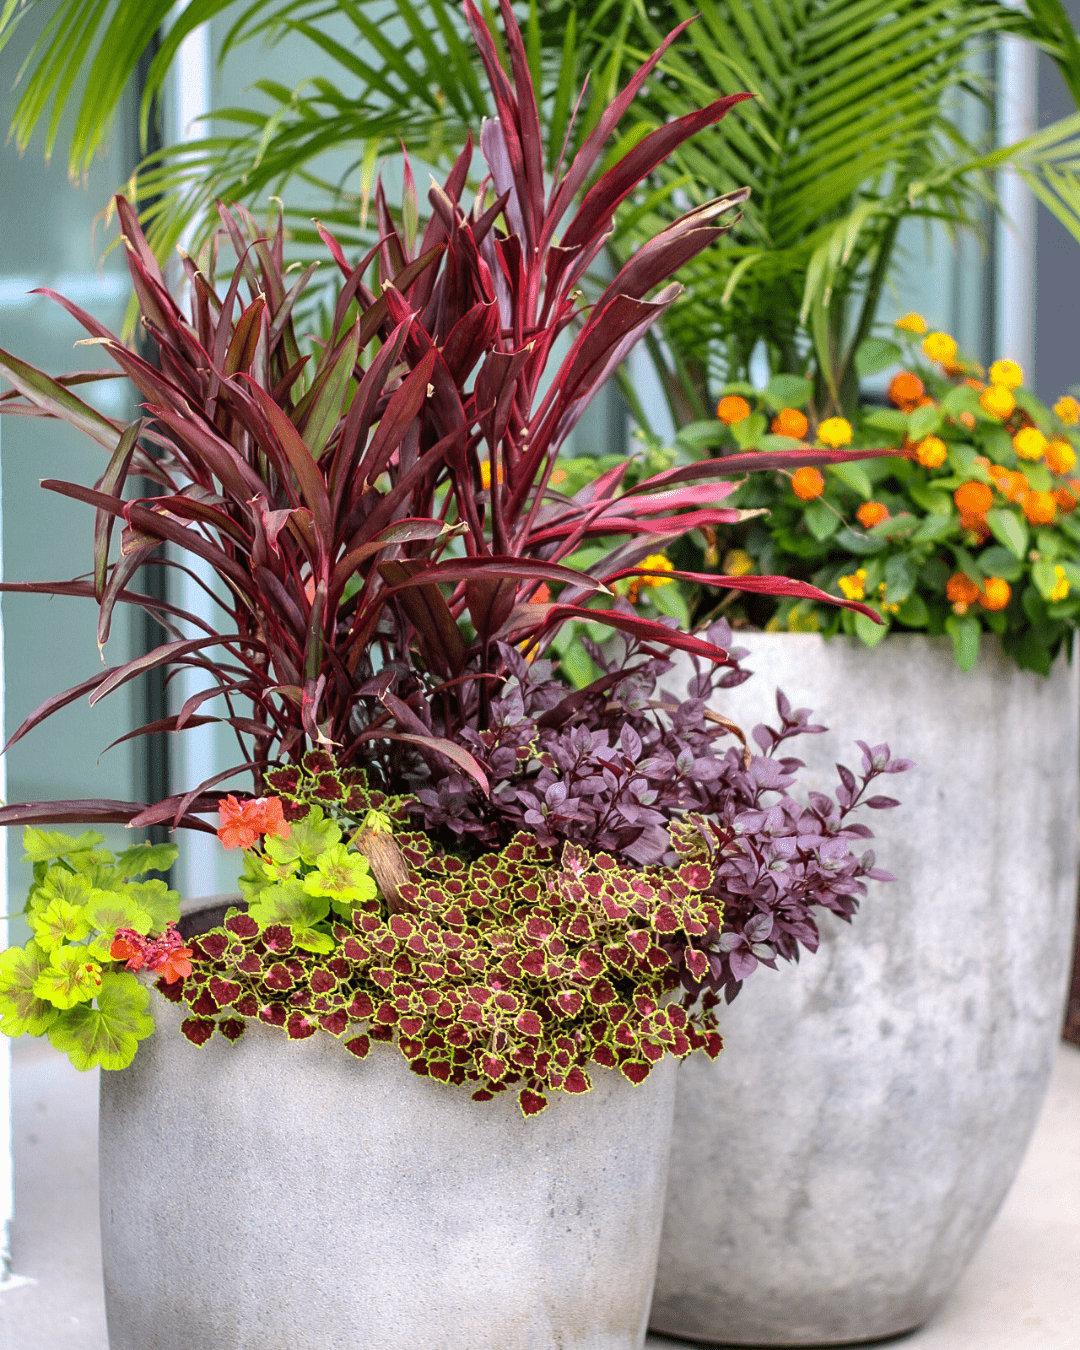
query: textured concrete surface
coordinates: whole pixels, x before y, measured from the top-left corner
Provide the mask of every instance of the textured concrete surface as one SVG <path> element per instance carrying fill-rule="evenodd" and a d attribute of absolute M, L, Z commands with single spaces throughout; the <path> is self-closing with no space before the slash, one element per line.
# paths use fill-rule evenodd
<path fill-rule="evenodd" d="M 278 1032 L 255 1023 L 235 1046 L 216 1038 L 199 1050 L 177 1030 L 186 1010 L 154 996 L 158 1033 L 142 1044 L 130 1069 L 102 1077 L 100 1150 L 104 1279 L 112 1350 L 544 1350 L 636 1350 L 644 1333 L 659 1237 L 677 1063 L 666 1060 L 636 1089 L 611 1070 L 593 1069 L 594 1090 L 581 1098 L 555 1094 L 540 1117 L 524 1120 L 511 1091 L 480 1105 L 468 1093 L 412 1074 L 395 1048 L 377 1044 L 361 1063 L 326 1036 L 291 1044 Z"/>
<path fill-rule="evenodd" d="M 1077 881 L 1077 667 L 1061 663 L 1049 680 L 1019 671 L 992 649 L 969 675 L 957 671 L 948 640 L 889 638 L 888 652 L 808 635 L 749 635 L 755 679 L 717 697 L 716 707 L 746 728 L 770 719 L 776 686 L 832 730 L 800 738 L 785 751 L 808 761 L 807 787 L 833 788 L 836 759 L 858 770 L 857 736 L 915 760 L 917 768 L 874 787 L 903 800 L 900 810 L 864 813 L 879 862 L 900 880 L 875 886 L 852 927 L 824 916 L 821 950 L 793 969 L 757 972 L 722 1018 L 726 1049 L 717 1062 L 689 1061 L 680 1074 L 668 1200 L 651 1327 L 664 1333 L 756 1345 L 812 1345 L 884 1337 L 923 1324 L 949 1293 L 993 1218 L 1024 1154 L 1056 1052 L 1069 964 Z"/>
<path fill-rule="evenodd" d="M 0 1287 L 0 1350 L 108 1350 L 100 1267 L 97 1215 L 97 1075 L 79 1075 L 43 1042 L 23 1041 L 15 1046 L 14 1090 L 17 1203 L 14 1243 L 16 1271 L 35 1275 L 34 1283 L 13 1282 Z M 1018 1179 L 976 1257 L 947 1302 L 927 1327 L 898 1343 L 906 1350 L 1080 1350 L 1080 1304 L 1076 1284 L 1080 1251 L 1080 1048 L 1062 1045 L 1043 1112 Z M 648 1350 L 672 1350 L 681 1343 L 650 1335 Z M 380 1350 L 377 1346 L 360 1343 L 347 1350 Z"/>

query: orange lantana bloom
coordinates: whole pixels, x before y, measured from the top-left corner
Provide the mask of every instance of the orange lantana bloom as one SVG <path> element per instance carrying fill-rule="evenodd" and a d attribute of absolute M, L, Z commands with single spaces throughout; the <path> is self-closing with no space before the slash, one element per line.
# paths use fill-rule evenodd
<path fill-rule="evenodd" d="M 1001 578 L 990 577 L 986 580 L 983 592 L 978 598 L 980 605 L 987 610 L 994 611 L 1002 609 L 1008 604 L 1011 597 L 1011 589 L 1008 582 Z"/>
<path fill-rule="evenodd" d="M 993 504 L 992 490 L 986 484 L 976 481 L 968 481 L 957 488 L 953 494 L 955 503 L 962 516 L 983 516 Z"/>
<path fill-rule="evenodd" d="M 727 395 L 721 399 L 717 407 L 717 417 L 722 421 L 730 425 L 741 421 L 750 416 L 751 409 L 747 401 L 739 395 Z"/>
<path fill-rule="evenodd" d="M 918 405 L 925 393 L 925 387 L 920 377 L 912 372 L 900 371 L 889 384 L 888 397 L 897 407 L 904 411 L 909 411 Z"/>
<path fill-rule="evenodd" d="M 889 518 L 888 508 L 882 503 L 874 501 L 869 501 L 862 504 L 858 509 L 856 513 L 857 518 L 865 529 L 869 529 L 875 525 Z"/>
<path fill-rule="evenodd" d="M 946 586 L 946 598 L 955 605 L 960 605 L 966 607 L 979 599 L 981 593 L 977 585 L 963 572 L 957 572 L 950 577 Z"/>
<path fill-rule="evenodd" d="M 802 500 L 811 500 L 820 496 L 824 490 L 825 480 L 817 468 L 806 466 L 796 470 L 792 476 L 792 488 L 796 496 Z"/>
<path fill-rule="evenodd" d="M 1057 503 L 1052 492 L 1030 492 L 1025 495 L 1022 505 L 1022 509 L 1026 517 L 1031 524 L 1048 524 L 1054 519 L 1057 509 Z"/>
<path fill-rule="evenodd" d="M 777 415 L 770 426 L 773 434 L 781 435 L 801 440 L 805 437 L 808 429 L 808 420 L 805 414 L 796 409 L 784 407 Z"/>

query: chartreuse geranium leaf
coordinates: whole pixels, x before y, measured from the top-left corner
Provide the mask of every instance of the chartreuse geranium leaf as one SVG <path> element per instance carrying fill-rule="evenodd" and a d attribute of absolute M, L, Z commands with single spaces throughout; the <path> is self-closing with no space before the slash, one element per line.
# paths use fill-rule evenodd
<path fill-rule="evenodd" d="M 125 879 L 131 879 L 142 875 L 149 871 L 167 871 L 175 861 L 178 854 L 178 848 L 171 844 L 154 844 L 144 842 L 132 846 L 117 855 L 115 862 L 116 874 Z"/>
<path fill-rule="evenodd" d="M 358 852 L 350 852 L 344 844 L 335 844 L 319 856 L 315 870 L 304 877 L 302 884 L 304 891 L 311 896 L 329 898 L 335 909 L 344 914 L 350 913 L 357 903 L 376 898 L 378 891 L 366 858 Z"/>
<path fill-rule="evenodd" d="M 294 928 L 292 932 L 294 945 L 302 949 L 318 954 L 325 954 L 335 950 L 336 944 L 334 940 L 330 935 L 312 928 Z"/>
<path fill-rule="evenodd" d="M 279 885 L 265 886 L 249 905 L 248 915 L 262 926 L 278 923 L 289 924 L 293 929 L 309 930 L 328 916 L 330 905 L 326 898 L 312 896 L 305 891 L 301 881 L 295 879 Z"/>
<path fill-rule="evenodd" d="M 40 883 L 31 893 L 31 907 L 36 910 L 43 910 L 55 899 L 62 900 L 76 906 L 84 905 L 91 900 L 93 889 L 90 878 L 84 874 L 71 872 L 65 866 L 52 866 L 44 875 Z"/>
<path fill-rule="evenodd" d="M 63 899 L 55 899 L 42 909 L 33 911 L 27 916 L 29 925 L 39 946 L 45 951 L 50 951 L 66 942 L 75 943 L 80 942 L 90 934 L 92 925 L 86 917 L 85 906 L 72 904 Z"/>
<path fill-rule="evenodd" d="M 321 854 L 341 840 L 341 830 L 334 821 L 325 819 L 320 808 L 314 806 L 307 817 L 291 823 L 288 838 L 273 836 L 266 840 L 265 849 L 267 855 L 274 863 L 287 863 L 299 860 L 308 865 L 316 865 Z"/>
<path fill-rule="evenodd" d="M 72 837 L 59 832 L 28 827 L 23 831 L 24 856 L 22 860 L 32 862 L 47 862 L 54 859 L 92 852 L 101 853 L 95 861 L 102 861 L 110 856 L 107 852 L 97 850 L 97 845 L 104 843 L 104 836 L 94 831 L 89 831 L 77 837 Z"/>
<path fill-rule="evenodd" d="M 178 922 L 180 915 L 180 893 L 169 889 L 163 881 L 155 880 L 143 882 L 133 882 L 125 887 L 125 892 L 138 906 L 150 916 L 150 932 L 157 934 L 163 932 L 170 922 Z"/>
<path fill-rule="evenodd" d="M 85 915 L 96 935 L 88 950 L 97 960 L 111 960 L 111 947 L 119 929 L 130 929 L 143 936 L 149 933 L 152 927 L 152 918 L 150 913 L 131 897 L 120 892 L 95 890 L 89 905 L 85 909 Z"/>
<path fill-rule="evenodd" d="M 34 986 L 48 962 L 48 954 L 32 940 L 24 948 L 12 947 L 0 952 L 0 1032 L 9 1036 L 28 1034 L 39 1036 L 45 1032 L 58 1015 L 56 1007 L 34 993 Z"/>
<path fill-rule="evenodd" d="M 49 961 L 36 980 L 33 987 L 35 995 L 48 1001 L 58 1008 L 67 1009 L 80 1002 L 88 1002 L 94 998 L 101 986 L 102 977 L 100 964 L 90 958 L 87 948 L 80 946 L 66 946 L 53 949 Z"/>
<path fill-rule="evenodd" d="M 125 972 L 106 973 L 97 992 L 96 1007 L 81 1005 L 61 1014 L 48 1029 L 49 1039 L 56 1049 L 68 1055 L 74 1067 L 84 1072 L 98 1065 L 105 1069 L 116 1070 L 126 1067 L 134 1057 L 140 1040 L 152 1035 L 154 1023 L 148 1011 L 149 993 L 132 974 Z"/>

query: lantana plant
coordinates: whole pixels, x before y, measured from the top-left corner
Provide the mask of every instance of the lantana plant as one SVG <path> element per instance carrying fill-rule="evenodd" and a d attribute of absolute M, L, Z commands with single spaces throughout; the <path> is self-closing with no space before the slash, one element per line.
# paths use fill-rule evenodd
<path fill-rule="evenodd" d="M 986 371 L 962 355 L 948 333 L 928 331 L 924 318 L 912 313 L 899 321 L 891 339 L 874 339 L 863 352 L 863 370 L 902 362 L 887 388 L 888 407 L 864 403 L 854 423 L 835 415 L 812 426 L 806 412 L 810 385 L 784 376 L 763 392 L 740 386 L 720 400 L 716 422 L 694 428 L 698 442 L 739 455 L 746 444 L 775 450 L 816 443 L 828 447 L 895 445 L 895 455 L 756 476 L 729 499 L 737 506 L 764 511 L 760 517 L 697 532 L 697 542 L 678 545 L 677 560 L 741 576 L 780 571 L 842 597 L 866 601 L 882 622 L 857 613 L 840 613 L 804 597 L 756 597 L 723 606 L 732 617 L 769 629 L 852 633 L 873 647 L 894 630 L 950 634 L 961 668 L 975 665 L 983 632 L 994 633 L 1020 667 L 1046 673 L 1080 618 L 1080 478 L 1076 472 L 1080 403 L 1068 393 L 1048 409 L 1025 387 L 1018 363 L 1000 358 Z M 715 606 L 718 596 L 699 590 L 683 596 L 688 608 Z"/>
<path fill-rule="evenodd" d="M 507 1 L 501 0 L 509 73 L 475 5 L 464 7 L 499 113 L 481 129 L 478 175 L 470 139 L 422 223 L 410 165 L 398 217 L 377 185 L 378 243 L 355 262 L 323 231 L 342 278 L 327 339 L 300 341 L 291 318 L 311 274 L 289 275 L 280 218 L 264 234 L 245 210 L 220 208 L 222 229 L 199 259 L 183 258 L 183 310 L 123 197 L 115 207 L 152 363 L 71 302 L 55 295 L 140 393 L 143 416 L 126 426 L 99 413 L 73 392 L 91 373 L 54 378 L 1 351 L 0 370 L 14 386 L 0 410 L 60 418 L 92 436 L 108 455 L 95 486 L 46 479 L 43 486 L 94 508 L 93 575 L 68 582 L 10 583 L 5 589 L 93 597 L 104 646 L 117 602 L 138 605 L 158 620 L 166 639 L 149 653 L 93 676 L 30 713 L 12 740 L 84 694 L 94 703 L 152 668 L 210 677 L 175 713 L 129 734 L 172 733 L 218 720 L 236 733 L 238 763 L 159 802 L 77 801 L 7 805 L 0 824 L 93 821 L 203 829 L 246 851 L 245 906 L 216 938 L 194 937 L 181 955 L 153 916 L 118 929 L 108 955 L 134 980 L 165 959 L 163 994 L 190 999 L 189 1036 L 238 1035 L 253 1016 L 303 1038 L 318 1028 L 360 1045 L 394 1027 L 409 1063 L 492 1092 L 520 1078 L 523 1110 L 541 1106 L 545 1089 L 581 1085 L 589 1057 L 643 1077 L 657 1048 L 718 1047 L 707 1020 L 718 988 L 733 993 L 752 965 L 814 943 L 811 903 L 848 913 L 874 860 L 849 858 L 854 779 L 806 813 L 783 796 L 797 763 L 714 748 L 735 729 L 705 707 L 712 676 L 698 676 L 688 702 L 655 697 L 656 664 L 674 647 L 741 679 L 726 628 L 684 633 L 671 615 L 642 616 L 631 600 L 711 576 L 669 566 L 663 547 L 691 530 L 737 525 L 745 512 L 727 503 L 747 471 L 838 463 L 867 452 L 800 446 L 673 466 L 628 481 L 625 462 L 565 493 L 558 455 L 592 395 L 679 293 L 670 276 L 730 226 L 746 189 L 693 210 L 641 247 L 590 305 L 579 285 L 602 251 L 616 210 L 671 150 L 745 97 L 725 97 L 601 159 L 612 133 L 681 26 L 618 93 L 571 161 L 546 182 L 526 50 Z M 619 636 L 620 658 L 580 692 L 555 675 L 544 656 L 568 621 L 582 620 Z M 217 574 L 213 624 L 133 586 L 143 568 L 184 569 L 184 554 Z M 785 577 L 741 576 L 723 583 L 742 590 L 847 607 L 877 621 L 867 605 Z M 659 1007 L 683 977 L 690 1006 L 708 983 L 696 1020 Z M 900 763 L 870 751 L 863 784 Z M 218 271 L 222 244 L 237 255 L 234 269 Z M 600 539 L 605 552 L 583 564 L 579 552 Z M 218 785 L 250 774 L 251 792 Z M 128 1050 L 146 1030 L 133 1015 Z"/>

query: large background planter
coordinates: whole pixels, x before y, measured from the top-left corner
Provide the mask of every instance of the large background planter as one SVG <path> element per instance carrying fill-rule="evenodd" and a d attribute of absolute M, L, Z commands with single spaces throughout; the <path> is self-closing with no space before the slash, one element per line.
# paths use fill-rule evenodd
<path fill-rule="evenodd" d="M 487 1103 L 411 1073 L 397 1049 L 379 1044 L 360 1062 L 323 1034 L 298 1044 L 257 1023 L 233 1046 L 218 1037 L 196 1049 L 177 1030 L 185 1011 L 153 993 L 157 1029 L 125 1071 L 101 1075 L 101 1203 L 104 1273 L 111 1350 L 461 1350 L 637 1350 L 643 1342 L 662 1214 L 676 1063 L 664 1060 L 637 1089 L 613 1072 L 596 1068 L 592 1093 L 574 1098 L 559 1093 L 541 1116 L 525 1121 L 511 1091 Z"/>
<path fill-rule="evenodd" d="M 893 753 L 914 758 L 917 768 L 877 786 L 904 801 L 896 811 L 865 812 L 879 863 L 900 878 L 895 885 L 875 885 L 851 927 L 824 914 L 821 950 L 792 969 L 758 971 L 720 1020 L 726 1048 L 716 1063 L 689 1061 L 680 1071 L 667 1207 L 651 1326 L 671 1334 L 734 1344 L 807 1345 L 884 1337 L 924 1323 L 952 1288 L 994 1216 L 1018 1169 L 1044 1094 L 1061 1027 L 1077 897 L 1078 669 L 1060 660 L 1049 680 L 1019 671 L 988 641 L 977 669 L 965 675 L 955 667 L 948 640 L 892 636 L 873 653 L 847 639 L 739 633 L 755 678 L 715 703 L 747 729 L 774 716 L 776 686 L 832 731 L 795 742 L 789 751 L 808 761 L 810 786 L 834 788 L 836 759 L 858 769 L 856 738 L 889 742 Z"/>

